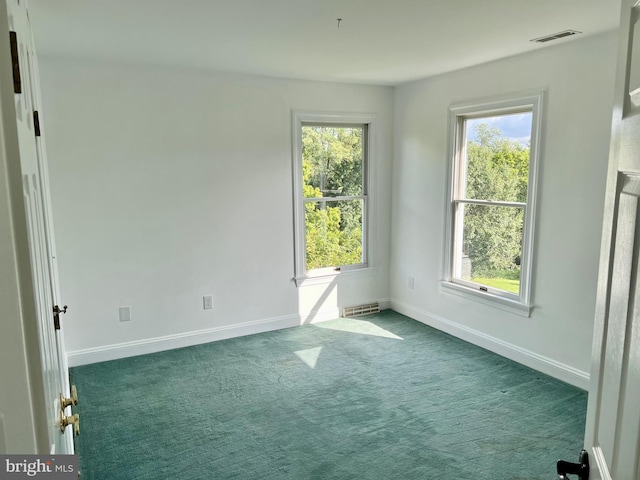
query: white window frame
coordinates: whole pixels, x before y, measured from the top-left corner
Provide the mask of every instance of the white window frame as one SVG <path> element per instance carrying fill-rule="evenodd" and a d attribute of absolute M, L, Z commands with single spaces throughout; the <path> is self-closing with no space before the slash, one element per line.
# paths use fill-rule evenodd
<path fill-rule="evenodd" d="M 523 94 L 476 102 L 452 105 L 449 109 L 449 162 L 444 265 L 444 280 L 440 283 L 444 291 L 458 295 L 528 317 L 532 309 L 531 296 L 533 262 L 535 218 L 539 157 L 541 138 L 542 111 L 545 92 L 539 92 Z M 523 227 L 523 243 L 521 259 L 521 274 L 519 295 L 493 288 L 483 286 L 481 291 L 479 284 L 454 277 L 456 242 L 460 241 L 461 235 L 455 236 L 461 225 L 457 225 L 456 209 L 460 203 L 458 187 L 465 172 L 461 160 L 466 153 L 464 123 L 468 119 L 495 116 L 526 111 L 532 111 L 532 120 L 528 188 Z M 487 202 L 490 206 L 494 202 Z"/>
<path fill-rule="evenodd" d="M 373 146 L 376 133 L 376 115 L 365 113 L 324 113 L 293 111 L 293 168 L 294 222 L 294 267 L 295 271 L 294 281 L 298 287 L 316 284 L 330 283 L 339 275 L 370 271 L 370 264 L 372 256 L 372 222 L 374 206 L 372 201 L 374 197 L 373 192 L 374 150 Z M 355 265 L 339 266 L 310 270 L 306 270 L 306 247 L 305 200 L 303 195 L 302 160 L 302 127 L 306 124 L 325 124 L 329 126 L 367 126 L 366 144 L 362 145 L 364 149 L 363 156 L 363 217 L 362 221 L 363 239 L 363 262 Z M 341 196 L 334 199 L 341 200 Z"/>

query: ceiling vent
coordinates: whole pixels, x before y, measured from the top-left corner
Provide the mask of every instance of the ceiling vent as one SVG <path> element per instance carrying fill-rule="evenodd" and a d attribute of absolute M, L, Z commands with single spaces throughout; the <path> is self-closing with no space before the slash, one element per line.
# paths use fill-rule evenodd
<path fill-rule="evenodd" d="M 540 43 L 544 43 L 555 40 L 571 36 L 582 33 L 583 32 L 572 30 L 565 30 L 565 31 L 537 38 L 530 40 L 533 42 Z"/>

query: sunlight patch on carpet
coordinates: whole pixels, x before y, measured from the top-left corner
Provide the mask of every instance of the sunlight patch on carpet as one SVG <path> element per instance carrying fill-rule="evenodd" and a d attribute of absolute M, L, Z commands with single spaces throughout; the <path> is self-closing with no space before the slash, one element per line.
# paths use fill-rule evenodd
<path fill-rule="evenodd" d="M 353 333 L 403 340 L 403 338 L 398 336 L 391 332 L 380 327 L 369 321 L 350 319 L 341 319 L 339 320 L 315 324 L 316 327 Z"/>
<path fill-rule="evenodd" d="M 311 368 L 314 369 L 317 363 L 320 353 L 322 349 L 322 346 L 313 348 L 301 350 L 294 352 L 301 360 Z"/>

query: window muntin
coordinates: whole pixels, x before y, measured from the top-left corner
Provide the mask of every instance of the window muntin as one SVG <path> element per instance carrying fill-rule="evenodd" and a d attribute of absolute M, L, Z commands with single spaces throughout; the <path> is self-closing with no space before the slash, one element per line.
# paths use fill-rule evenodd
<path fill-rule="evenodd" d="M 295 114 L 296 151 L 294 169 L 297 200 L 296 227 L 296 283 L 307 277 L 332 276 L 343 271 L 368 267 L 367 251 L 369 198 L 368 191 L 369 137 L 370 127 L 369 116 L 358 116 Z"/>
<path fill-rule="evenodd" d="M 492 299 L 504 300 L 528 306 L 530 298 L 530 283 L 538 135 L 539 129 L 539 112 L 542 98 L 541 94 L 527 98 L 451 108 L 452 124 L 453 153 L 449 246 L 445 283 L 462 286 L 472 293 Z"/>

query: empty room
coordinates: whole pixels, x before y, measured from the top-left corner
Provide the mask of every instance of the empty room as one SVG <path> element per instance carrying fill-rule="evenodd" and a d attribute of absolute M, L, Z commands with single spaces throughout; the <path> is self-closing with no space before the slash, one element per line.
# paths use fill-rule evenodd
<path fill-rule="evenodd" d="M 637 302 L 637 199 L 640 194 L 640 59 L 634 34 L 639 13 L 631 1 L 461 1 L 160 0 L 4 0 L 0 12 L 6 47 L 0 58 L 1 119 L 0 218 L 7 227 L 0 239 L 3 317 L 0 344 L 0 454 L 69 456 L 83 479 L 460 479 L 638 478 L 640 365 Z"/>

